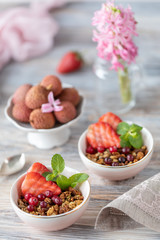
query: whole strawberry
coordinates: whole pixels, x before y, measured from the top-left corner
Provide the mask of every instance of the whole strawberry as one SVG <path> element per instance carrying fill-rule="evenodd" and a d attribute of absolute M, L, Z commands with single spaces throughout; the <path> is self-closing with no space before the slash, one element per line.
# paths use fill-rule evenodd
<path fill-rule="evenodd" d="M 81 68 L 83 61 L 81 55 L 77 52 L 71 51 L 67 53 L 66 53 L 61 60 L 57 68 L 57 70 L 58 72 L 63 74 L 72 72 L 77 70 Z"/>

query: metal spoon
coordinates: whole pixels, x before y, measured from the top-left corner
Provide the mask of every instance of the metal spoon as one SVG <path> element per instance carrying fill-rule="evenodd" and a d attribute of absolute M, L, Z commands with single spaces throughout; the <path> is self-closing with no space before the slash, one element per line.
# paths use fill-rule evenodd
<path fill-rule="evenodd" d="M 0 169 L 0 175 L 10 175 L 15 173 L 19 171 L 24 167 L 25 163 L 25 154 L 23 153 L 20 155 L 16 155 L 6 158 L 3 162 Z"/>

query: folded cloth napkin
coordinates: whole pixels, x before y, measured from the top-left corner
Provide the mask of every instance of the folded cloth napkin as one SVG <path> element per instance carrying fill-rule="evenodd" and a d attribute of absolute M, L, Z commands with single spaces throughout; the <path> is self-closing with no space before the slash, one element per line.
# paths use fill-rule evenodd
<path fill-rule="evenodd" d="M 160 232 L 160 173 L 156 175 L 136 186 L 113 201 L 101 209 L 96 219 L 95 228 L 101 230 L 110 231 L 117 230 L 132 229 L 140 225 L 136 223 L 139 223 L 155 231 Z"/>
<path fill-rule="evenodd" d="M 35 3 L 31 4 L 30 8 L 20 7 L 10 9 L 0 14 L 0 70 L 7 63 L 12 59 L 17 61 L 21 61 L 38 56 L 44 53 L 50 49 L 53 45 L 53 39 L 56 34 L 58 30 L 58 26 L 54 19 L 50 16 L 49 11 L 51 8 L 58 7 L 62 5 L 67 1 L 64 0 L 51 0 L 41 3 Z"/>

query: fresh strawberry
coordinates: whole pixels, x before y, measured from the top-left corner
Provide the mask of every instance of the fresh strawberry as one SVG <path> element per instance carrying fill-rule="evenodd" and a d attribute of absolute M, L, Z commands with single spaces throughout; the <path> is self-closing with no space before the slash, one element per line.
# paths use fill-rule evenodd
<path fill-rule="evenodd" d="M 58 64 L 57 70 L 58 72 L 63 74 L 75 71 L 81 68 L 83 61 L 81 56 L 78 52 L 74 52 L 73 51 L 66 53 L 60 61 L 59 66 Z"/>
<path fill-rule="evenodd" d="M 34 172 L 28 172 L 21 186 L 21 190 L 23 195 L 25 195 L 27 193 L 33 194 L 33 196 L 37 196 L 42 193 L 45 194 L 46 190 L 48 190 L 52 191 L 54 195 L 59 195 L 61 192 L 61 190 L 59 186 L 54 182 L 50 181 L 46 181 L 45 177 L 43 177 L 40 173 Z"/>
<path fill-rule="evenodd" d="M 115 131 L 110 125 L 110 124 L 103 122 L 97 122 L 99 123 L 95 123 L 89 126 L 87 136 L 87 140 L 89 143 L 93 148 L 102 147 L 107 148 L 111 146 L 121 147 L 120 146 L 120 139 L 116 132 Z"/>
<path fill-rule="evenodd" d="M 122 122 L 122 121 L 118 116 L 111 112 L 108 112 L 106 113 L 99 118 L 99 122 L 105 122 L 110 124 L 115 131 L 116 131 L 117 127 L 120 122 Z"/>
<path fill-rule="evenodd" d="M 32 165 L 28 170 L 28 172 L 36 172 L 42 175 L 44 172 L 50 172 L 50 170 L 48 169 L 42 164 L 38 162 L 34 163 Z"/>

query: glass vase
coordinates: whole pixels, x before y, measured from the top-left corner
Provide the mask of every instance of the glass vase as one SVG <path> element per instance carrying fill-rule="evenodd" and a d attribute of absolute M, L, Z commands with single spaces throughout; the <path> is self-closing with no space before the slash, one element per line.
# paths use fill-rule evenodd
<path fill-rule="evenodd" d="M 130 65 L 125 67 L 124 70 L 121 69 L 117 71 L 113 70 L 110 70 L 110 64 L 106 61 L 102 59 L 98 58 L 95 63 L 93 68 L 94 72 L 97 76 L 95 85 L 96 89 L 96 96 L 95 94 L 96 106 L 98 103 L 98 108 L 99 114 L 102 114 L 108 111 L 111 111 L 117 114 L 119 114 L 127 112 L 135 106 L 136 102 L 135 98 L 136 96 L 136 83 L 140 79 L 140 75 L 139 68 L 137 65 Z"/>

